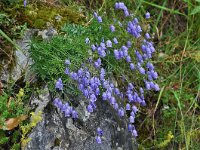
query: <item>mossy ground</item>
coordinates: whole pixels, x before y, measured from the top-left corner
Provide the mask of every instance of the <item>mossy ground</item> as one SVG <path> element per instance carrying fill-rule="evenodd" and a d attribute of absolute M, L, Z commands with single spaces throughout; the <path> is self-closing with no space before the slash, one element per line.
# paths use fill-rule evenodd
<path fill-rule="evenodd" d="M 0 29 L 13 40 L 23 37 L 22 36 L 27 27 L 29 28 L 40 29 L 45 29 L 51 27 L 55 28 L 59 30 L 67 23 L 73 23 L 80 24 L 84 23 L 85 17 L 84 15 L 76 11 L 73 7 L 62 5 L 50 5 L 49 3 L 45 3 L 40 1 L 34 1 L 25 7 L 23 5 L 22 1 L 19 1 L 19 3 L 14 3 L 13 5 L 9 5 L 9 6 L 3 3 L 0 3 L 1 14 L 0 15 Z M 14 67 L 15 63 L 15 50 L 14 52 L 15 47 L 11 44 L 1 35 L 0 38 L 0 57 L 2 58 L 0 62 L 0 71 L 4 68 L 3 64 L 7 64 L 10 71 Z"/>

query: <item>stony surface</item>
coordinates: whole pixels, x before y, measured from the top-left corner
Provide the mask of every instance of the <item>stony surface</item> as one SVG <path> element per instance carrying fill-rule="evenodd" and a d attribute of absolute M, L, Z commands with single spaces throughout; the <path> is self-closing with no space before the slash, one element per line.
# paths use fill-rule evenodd
<path fill-rule="evenodd" d="M 31 71 L 30 73 L 30 66 L 32 63 L 32 61 L 30 57 L 29 56 L 28 50 L 30 49 L 30 41 L 33 36 L 33 35 L 38 34 L 39 37 L 41 35 L 44 40 L 46 40 L 50 39 L 54 36 L 57 35 L 57 31 L 54 28 L 50 28 L 42 31 L 37 30 L 39 29 L 28 29 L 24 34 L 23 38 L 16 41 L 17 45 L 19 46 L 21 50 L 17 50 L 15 51 L 16 61 L 15 59 L 16 64 L 12 71 L 10 73 L 7 68 L 8 68 L 6 64 L 4 66 L 2 74 L 0 75 L 0 79 L 5 82 L 7 83 L 10 79 L 11 80 L 15 82 L 23 76 L 25 81 L 30 81 L 34 79 L 34 75 Z"/>
<path fill-rule="evenodd" d="M 48 105 L 44 105 L 42 102 L 37 104 L 43 104 L 43 106 L 37 106 L 37 110 L 42 107 L 43 111 L 43 120 L 34 128 L 32 132 L 29 136 L 32 140 L 27 144 L 26 150 L 52 150 L 50 149 L 57 150 L 137 150 L 137 145 L 133 141 L 130 134 L 127 131 L 126 127 L 125 122 L 121 121 L 118 117 L 114 115 L 115 113 L 113 109 L 105 102 L 98 100 L 97 105 L 98 109 L 99 110 L 91 114 L 88 114 L 85 108 L 86 108 L 85 101 L 80 102 L 76 109 L 79 113 L 79 119 L 75 121 L 71 119 L 64 117 L 63 113 L 58 110 L 52 105 L 52 101 L 51 97 L 47 91 L 38 97 L 42 97 L 44 102 L 49 102 Z M 102 140 L 102 144 L 97 144 L 95 140 L 97 126 L 103 129 L 104 133 Z M 81 98 L 76 98 L 77 102 Z"/>
<path fill-rule="evenodd" d="M 41 36 L 43 38 L 41 39 L 48 40 L 52 38 L 52 37 L 58 34 L 56 30 L 57 29 L 55 29 L 51 27 L 48 29 L 46 29 L 38 32 L 38 36 Z"/>
<path fill-rule="evenodd" d="M 43 119 L 32 131 L 28 137 L 32 139 L 27 145 L 26 150 L 137 150 L 137 145 L 133 141 L 130 134 L 126 128 L 126 122 L 121 120 L 116 114 L 116 113 L 109 104 L 100 100 L 97 101 L 97 111 L 91 114 L 86 111 L 86 106 L 87 102 L 84 98 L 80 97 L 71 97 L 72 103 L 79 114 L 79 118 L 75 121 L 71 119 L 64 117 L 63 113 L 56 109 L 52 104 L 53 99 L 46 85 L 39 93 L 33 92 L 31 99 L 30 108 L 36 112 L 41 111 L 43 112 Z M 28 54 L 29 42 L 33 34 L 39 31 L 37 30 L 28 30 L 25 35 L 23 39 L 16 41 L 23 51 L 16 51 L 16 65 L 11 74 L 5 71 L 1 76 L 1 80 L 8 82 L 11 78 L 14 82 L 20 79 L 22 75 L 25 75 L 24 81 L 30 81 L 31 73 L 29 67 L 32 62 Z M 96 131 L 97 127 L 102 128 L 104 132 L 104 136 L 102 138 L 102 144 L 97 144 L 95 139 L 96 135 Z M 41 35 L 45 36 L 44 40 L 49 36 L 50 38 L 57 33 L 53 30 L 45 30 Z"/>
<path fill-rule="evenodd" d="M 14 82 L 21 78 L 22 76 L 26 74 L 26 75 L 30 73 L 29 70 L 29 68 L 32 62 L 30 58 L 29 57 L 28 51 L 30 47 L 29 44 L 31 38 L 36 31 L 37 30 L 35 30 L 30 29 L 26 31 L 24 37 L 21 39 L 17 40 L 17 44 L 21 49 L 22 50 L 17 50 L 15 51 L 16 59 L 16 65 L 13 70 L 12 70 L 10 74 L 9 72 L 6 65 L 5 66 L 3 70 L 4 70 L 1 76 L 0 75 L 2 81 L 8 82 L 9 80 L 13 80 Z"/>
<path fill-rule="evenodd" d="M 35 109 L 35 113 L 39 112 L 39 111 L 43 112 L 45 108 L 48 104 L 50 101 L 50 94 L 48 89 L 46 85 L 41 91 L 40 89 L 40 94 L 38 94 L 35 92 L 33 92 L 33 93 L 30 99 L 31 99 L 31 101 L 30 105 L 31 109 Z"/>

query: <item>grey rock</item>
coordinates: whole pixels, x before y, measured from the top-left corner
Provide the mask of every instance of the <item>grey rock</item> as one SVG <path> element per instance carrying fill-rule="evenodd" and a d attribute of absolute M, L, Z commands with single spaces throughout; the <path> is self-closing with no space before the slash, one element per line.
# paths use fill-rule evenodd
<path fill-rule="evenodd" d="M 86 110 L 86 101 L 82 98 L 78 97 L 73 100 L 79 101 L 81 98 L 82 100 L 75 109 L 79 112 L 79 118 L 75 121 L 70 118 L 66 118 L 63 113 L 52 105 L 51 100 L 45 100 L 50 102 L 43 110 L 43 119 L 33 130 L 28 136 L 32 139 L 27 145 L 26 150 L 137 150 L 137 146 L 131 137 L 130 133 L 128 133 L 126 126 L 126 120 L 118 118 L 118 115 L 115 115 L 116 113 L 110 105 L 104 101 L 100 100 L 97 101 L 97 109 L 94 113 L 88 114 Z M 102 144 L 97 144 L 95 139 L 96 135 L 96 130 L 99 126 L 104 132 L 102 139 Z M 50 95 L 45 98 L 50 98 Z"/>
<path fill-rule="evenodd" d="M 16 61 L 15 59 L 16 64 L 12 70 L 13 71 L 9 72 L 8 65 L 4 64 L 2 65 L 4 66 L 2 74 L 0 75 L 0 79 L 5 82 L 8 83 L 9 80 L 16 81 L 22 77 L 22 76 L 25 77 L 24 81 L 35 81 L 35 75 L 34 73 L 30 71 L 30 67 L 33 62 L 29 56 L 28 50 L 30 49 L 30 45 L 29 44 L 31 40 L 32 37 L 37 33 L 42 36 L 43 39 L 50 39 L 54 36 L 58 34 L 55 28 L 50 27 L 52 28 L 45 29 L 47 30 L 40 31 L 37 29 L 28 29 L 24 34 L 23 38 L 16 41 L 16 43 L 20 48 L 22 50 L 17 50 L 15 51 Z"/>
<path fill-rule="evenodd" d="M 51 27 L 49 27 L 49 28 L 38 32 L 38 36 L 41 36 L 43 38 L 41 39 L 48 40 L 52 38 L 52 37 L 58 34 L 56 29 L 55 29 Z"/>
<path fill-rule="evenodd" d="M 58 14 L 59 15 L 55 16 L 55 20 L 58 22 L 62 22 L 61 21 L 63 17 L 62 16 Z"/>
<path fill-rule="evenodd" d="M 45 107 L 47 106 L 50 100 L 50 94 L 48 89 L 46 85 L 44 88 L 45 89 L 40 90 L 40 94 L 38 94 L 34 92 L 33 93 L 31 97 L 31 104 L 30 102 L 31 109 L 35 109 L 35 113 L 40 112 L 38 111 L 42 111 L 43 112 Z"/>
<path fill-rule="evenodd" d="M 91 114 L 87 112 L 86 108 L 88 101 L 81 97 L 72 97 L 72 104 L 76 102 L 77 103 L 75 107 L 79 114 L 79 118 L 75 121 L 69 118 L 66 118 L 63 113 L 52 105 L 52 100 L 51 93 L 49 93 L 48 89 L 49 88 L 45 87 L 40 94 L 34 93 L 31 98 L 31 108 L 35 110 L 36 114 L 39 111 L 43 111 L 43 120 L 39 122 L 29 135 L 29 137 L 31 140 L 27 145 L 25 149 L 28 150 L 137 150 L 137 145 L 128 132 L 126 126 L 127 122 L 125 119 L 121 119 L 117 116 L 115 111 L 107 102 L 100 100 L 97 101 L 97 110 Z M 33 63 L 29 57 L 28 50 L 30 48 L 28 44 L 33 34 L 35 34 L 36 30 L 28 30 L 25 35 L 23 39 L 17 41 L 18 45 L 20 46 L 23 51 L 16 51 L 17 62 L 16 66 L 10 75 L 6 72 L 1 76 L 1 80 L 7 81 L 11 78 L 16 82 L 22 75 L 22 73 L 25 73 L 26 81 L 30 79 L 32 76 L 29 70 L 29 66 Z M 96 135 L 96 131 L 97 127 L 103 128 L 104 134 L 102 140 L 102 144 L 97 144 L 95 139 Z M 49 30 L 44 32 L 45 36 L 50 37 L 54 36 L 57 33 L 53 30 Z"/>
<path fill-rule="evenodd" d="M 17 45 L 19 46 L 21 50 L 16 50 L 15 52 L 16 60 L 16 65 L 12 71 L 10 72 L 9 72 L 7 67 L 6 64 L 3 70 L 4 70 L 1 76 L 0 75 L 2 81 L 8 82 L 10 79 L 14 81 L 14 82 L 16 81 L 20 78 L 25 74 L 25 76 L 29 74 L 30 76 L 29 68 L 32 63 L 32 61 L 29 57 L 29 52 L 28 54 L 29 47 L 30 49 L 29 43 L 33 35 L 36 31 L 37 30 L 31 29 L 30 29 L 26 31 L 24 36 L 23 38 L 16 41 Z"/>

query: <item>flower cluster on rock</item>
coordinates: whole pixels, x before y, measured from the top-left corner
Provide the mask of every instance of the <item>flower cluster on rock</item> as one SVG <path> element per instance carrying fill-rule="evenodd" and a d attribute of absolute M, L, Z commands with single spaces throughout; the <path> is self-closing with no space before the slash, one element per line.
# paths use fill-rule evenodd
<path fill-rule="evenodd" d="M 150 90 L 159 91 L 160 89 L 158 85 L 153 81 L 158 78 L 158 73 L 154 70 L 155 68 L 151 62 L 152 54 L 156 51 L 151 41 L 151 37 L 149 33 L 144 33 L 140 24 L 138 18 L 132 18 L 127 8 L 123 2 L 119 2 L 115 4 L 115 10 L 123 10 L 126 18 L 130 17 L 132 20 L 127 22 L 125 26 L 125 30 L 131 38 L 139 39 L 140 38 L 142 39 L 141 49 L 134 48 L 133 44 L 133 40 L 130 39 L 120 46 L 117 36 L 112 39 L 103 40 L 98 43 L 92 44 L 92 40 L 88 37 L 85 39 L 85 43 L 89 45 L 92 51 L 95 55 L 94 60 L 90 58 L 90 66 L 95 69 L 96 73 L 91 72 L 89 67 L 83 66 L 75 71 L 70 70 L 70 66 L 72 64 L 68 58 L 65 62 L 66 66 L 65 73 L 68 76 L 77 83 L 77 87 L 85 98 L 88 99 L 87 110 L 89 113 L 93 113 L 94 111 L 98 111 L 96 101 L 102 99 L 102 104 L 105 100 L 111 105 L 121 119 L 127 119 L 128 123 L 127 128 L 135 138 L 138 136 L 136 129 L 134 125 L 136 115 L 138 111 L 138 105 L 145 106 L 146 104 L 145 97 L 145 93 Z M 131 72 L 137 71 L 143 79 L 144 87 L 136 88 L 135 84 L 129 81 L 126 88 L 121 89 L 111 80 L 107 74 L 106 68 L 104 68 L 103 61 L 109 55 L 113 55 L 116 61 L 125 60 L 125 65 L 128 65 Z M 66 117 L 71 117 L 75 119 L 79 116 L 76 110 L 71 107 L 68 103 L 63 104 L 59 98 L 56 98 L 53 103 L 59 109 L 64 113 Z M 102 129 L 97 128 L 97 134 L 96 139 L 97 143 L 102 143 L 102 139 L 103 133 Z M 55 87 L 60 90 L 63 90 L 63 84 L 61 78 L 59 78 L 56 83 Z M 104 24 L 103 23 L 102 17 L 95 13 L 94 12 L 94 16 L 100 24 Z M 113 24 L 108 27 L 111 33 L 115 34 L 116 28 Z M 150 19 L 150 14 L 148 11 L 145 15 L 146 19 Z M 120 28 L 122 25 L 120 22 Z M 135 56 L 135 59 L 132 57 Z M 141 38 L 142 36 L 145 38 Z"/>

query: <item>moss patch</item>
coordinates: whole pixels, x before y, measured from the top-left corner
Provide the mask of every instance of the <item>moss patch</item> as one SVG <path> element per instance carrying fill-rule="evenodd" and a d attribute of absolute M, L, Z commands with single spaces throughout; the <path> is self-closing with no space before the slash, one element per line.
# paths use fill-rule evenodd
<path fill-rule="evenodd" d="M 52 26 L 58 30 L 66 23 L 70 23 L 81 24 L 85 21 L 83 15 L 75 11 L 73 8 L 64 6 L 55 6 L 47 5 L 46 3 L 38 2 L 30 4 L 25 8 L 22 3 L 18 3 L 14 5 L 10 5 L 9 7 L 1 3 L 0 4 L 0 27 L 3 32 L 5 32 L 6 35 L 12 39 L 16 39 L 21 37 L 23 34 L 24 29 L 27 24 L 27 28 L 32 28 L 43 29 L 48 27 L 47 24 L 51 26 Z M 15 64 L 15 59 L 13 46 L 2 37 L 0 35 L 0 58 L 4 58 L 0 60 L 0 73 L 2 70 L 3 67 L 4 69 L 4 64 L 8 64 L 9 71 L 10 69 L 11 71 Z"/>
<path fill-rule="evenodd" d="M 22 24 L 26 22 L 28 23 L 28 27 L 40 29 L 46 28 L 48 23 L 54 27 L 58 29 L 66 23 L 72 23 L 81 24 L 84 22 L 84 18 L 83 15 L 77 12 L 72 8 L 63 6 L 52 6 L 46 5 L 43 3 L 37 3 L 33 4 L 29 4 L 25 9 L 23 5 L 16 5 L 12 8 L 4 8 L 4 10 L 6 13 L 11 14 L 12 18 L 15 18 L 18 22 L 22 23 Z"/>

